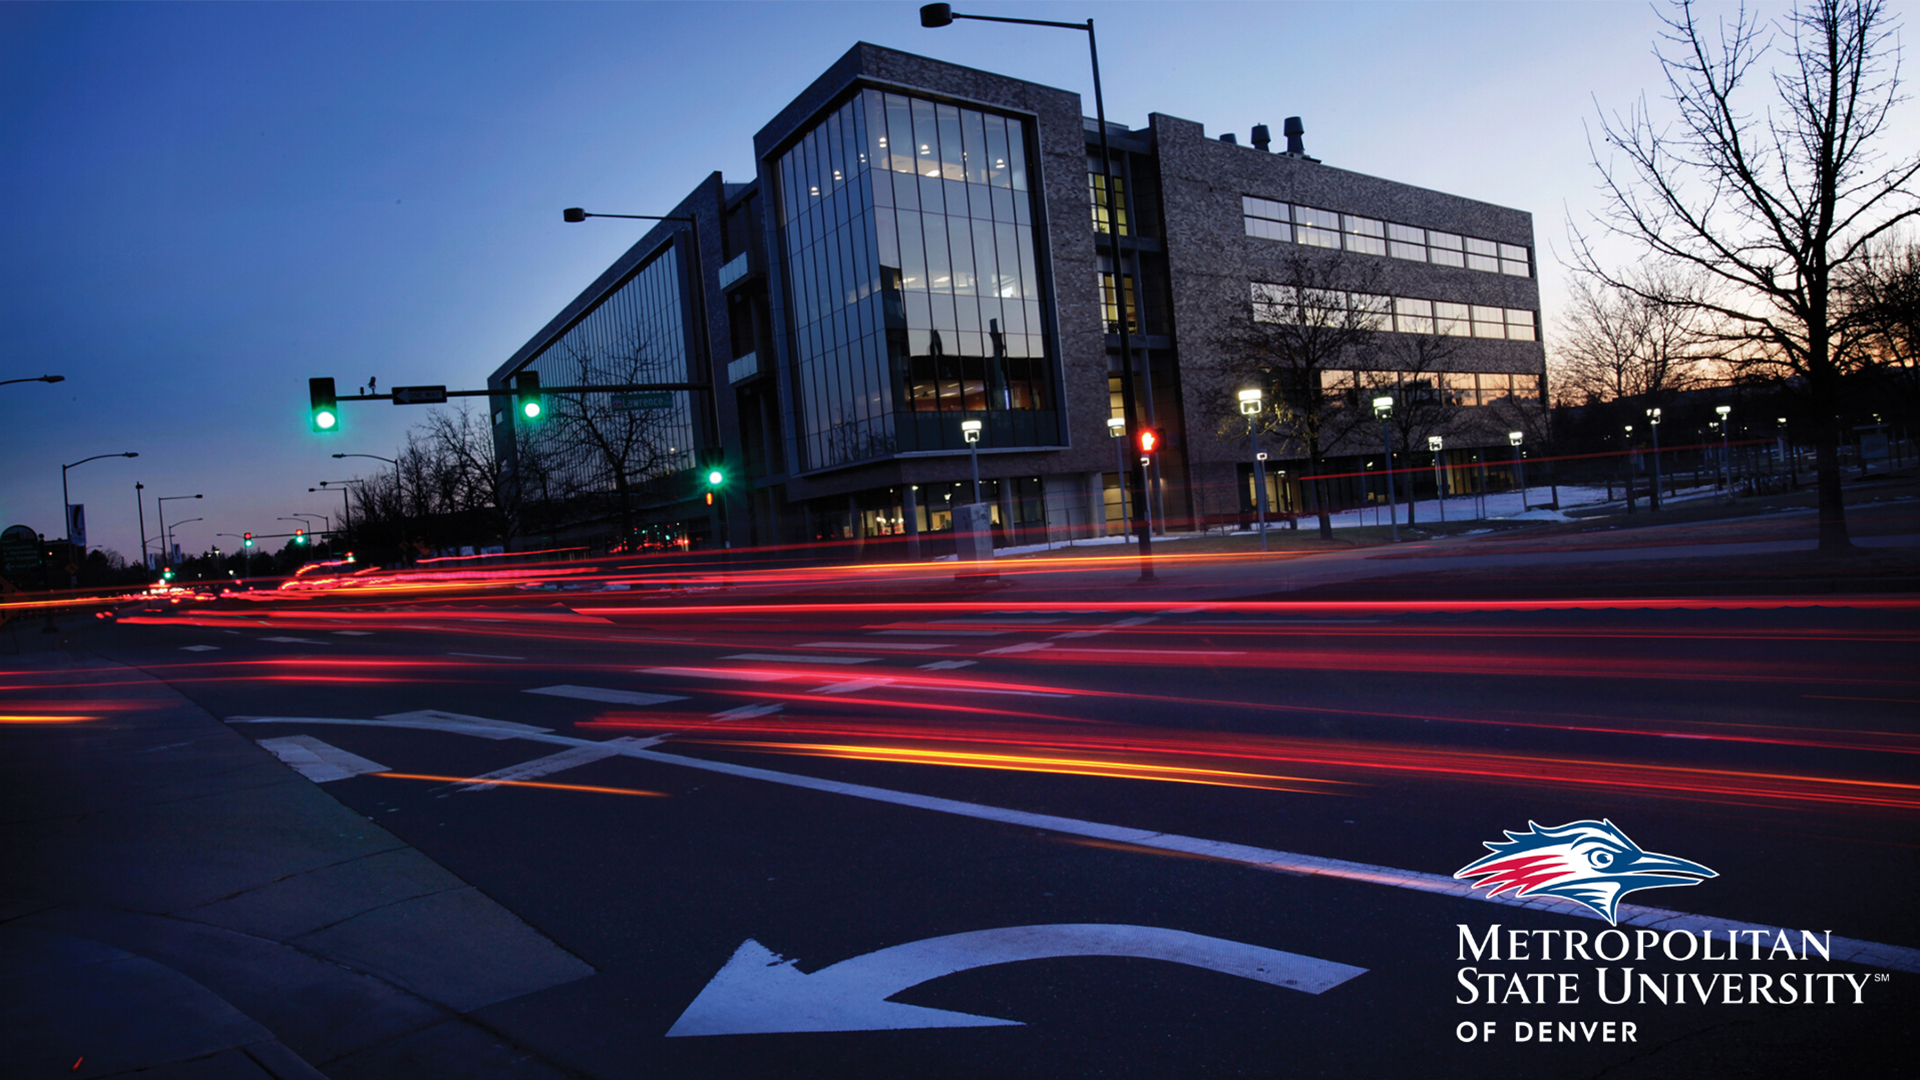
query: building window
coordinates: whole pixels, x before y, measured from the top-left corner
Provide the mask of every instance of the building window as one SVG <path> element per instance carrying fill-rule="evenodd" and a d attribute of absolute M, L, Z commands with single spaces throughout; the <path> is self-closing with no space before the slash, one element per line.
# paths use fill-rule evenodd
<path fill-rule="evenodd" d="M 1455 267 L 1465 267 L 1464 240 L 1460 235 L 1428 230 L 1429 260 L 1433 263 Z"/>
<path fill-rule="evenodd" d="M 1394 329 L 1400 333 L 1433 334 L 1435 330 L 1432 301 L 1423 299 L 1398 297 L 1394 299 Z"/>
<path fill-rule="evenodd" d="M 1296 224 L 1295 239 L 1300 244 L 1336 250 L 1341 249 L 1340 215 L 1334 212 L 1296 205 L 1293 209 Z"/>
<path fill-rule="evenodd" d="M 1537 339 L 1535 312 L 1524 309 L 1505 309 L 1506 337 L 1510 340 L 1532 341 Z"/>
<path fill-rule="evenodd" d="M 1247 196 L 1243 198 L 1243 211 L 1246 235 L 1263 238 L 1291 242 L 1293 238 L 1289 208 L 1287 204 Z"/>
<path fill-rule="evenodd" d="M 1434 301 L 1437 333 L 1446 336 L 1470 336 L 1469 305 L 1441 301 Z"/>
<path fill-rule="evenodd" d="M 806 469 L 833 466 L 907 450 L 963 450 L 957 413 L 980 414 L 995 445 L 1058 445 L 1060 428 L 1038 268 L 1024 120 L 878 90 L 863 90 L 799 139 L 778 161 L 779 232 L 788 288 L 798 438 Z"/>
<path fill-rule="evenodd" d="M 1107 333 L 1118 333 L 1120 328 L 1119 312 L 1114 291 L 1114 274 L 1104 266 L 1110 266 L 1109 260 L 1102 258 L 1103 268 L 1098 274 L 1098 285 L 1101 297 L 1103 322 Z M 1127 316 L 1127 328 L 1130 333 L 1138 333 L 1140 312 L 1133 276 L 1123 275 Z"/>
<path fill-rule="evenodd" d="M 1105 234 L 1116 231 L 1121 236 L 1130 235 L 1124 178 L 1118 177 L 1104 178 L 1097 174 L 1089 173 L 1089 182 L 1094 232 Z"/>
<path fill-rule="evenodd" d="M 1531 277 L 1528 252 L 1526 248 L 1502 243 L 1498 245 L 1501 272 L 1512 276 Z"/>
<path fill-rule="evenodd" d="M 1249 287 L 1253 321 L 1263 323 L 1292 323 L 1309 316 L 1315 320 L 1341 318 L 1353 311 L 1368 328 L 1397 333 L 1434 334 L 1520 341 L 1537 341 L 1537 313 L 1528 309 L 1509 309 L 1425 299 L 1318 290 L 1299 291 L 1289 286 L 1254 281 Z M 1110 274 L 1103 274 L 1102 288 L 1107 304 L 1110 327 L 1116 317 L 1112 309 Z"/>
<path fill-rule="evenodd" d="M 1411 226 L 1389 223 L 1387 227 L 1388 245 L 1388 254 L 1396 258 L 1423 262 L 1428 261 L 1425 230 Z"/>
<path fill-rule="evenodd" d="M 1385 228 L 1383 221 L 1343 214 L 1346 250 L 1354 252 L 1375 255 L 1387 255 Z"/>
<path fill-rule="evenodd" d="M 1531 278 L 1530 252 L 1526 247 L 1314 208 L 1242 195 L 1245 235 L 1325 248 Z"/>

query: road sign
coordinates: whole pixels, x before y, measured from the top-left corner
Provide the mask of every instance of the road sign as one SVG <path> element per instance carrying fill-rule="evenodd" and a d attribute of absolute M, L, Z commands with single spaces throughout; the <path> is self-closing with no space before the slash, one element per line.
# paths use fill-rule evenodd
<path fill-rule="evenodd" d="M 25 588 L 43 588 L 42 575 L 44 564 L 44 553 L 37 533 L 25 525 L 13 525 L 0 532 L 0 568 L 6 576 Z"/>
<path fill-rule="evenodd" d="M 447 402 L 447 388 L 443 385 L 430 386 L 396 387 L 392 389 L 392 400 L 395 405 L 410 404 L 443 403 Z"/>
<path fill-rule="evenodd" d="M 672 392 L 664 391 L 616 393 L 611 395 L 613 408 L 618 411 L 653 410 L 667 409 L 672 407 Z"/>

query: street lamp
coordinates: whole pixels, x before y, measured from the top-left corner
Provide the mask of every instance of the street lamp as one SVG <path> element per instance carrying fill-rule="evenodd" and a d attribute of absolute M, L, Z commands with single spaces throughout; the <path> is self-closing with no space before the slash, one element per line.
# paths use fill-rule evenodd
<path fill-rule="evenodd" d="M 1659 429 L 1661 421 L 1661 408 L 1655 407 L 1647 410 L 1653 446 L 1652 482 L 1650 494 L 1650 511 L 1657 512 L 1661 509 L 1660 500 L 1660 491 L 1661 483 Z"/>
<path fill-rule="evenodd" d="M 1524 466 L 1521 447 L 1523 440 L 1523 432 L 1517 430 L 1508 432 L 1509 441 L 1513 448 L 1516 479 L 1520 488 L 1522 498 L 1521 509 L 1522 515 L 1527 511 L 1526 498 L 1526 485 L 1524 475 Z"/>
<path fill-rule="evenodd" d="M 981 502 L 980 482 L 977 451 L 983 425 L 980 420 L 963 420 L 961 424 L 963 439 L 969 447 L 972 460 L 973 502 L 977 504 Z"/>
<path fill-rule="evenodd" d="M 1394 489 L 1391 440 L 1388 422 L 1395 402 L 1389 394 L 1372 398 L 1372 404 L 1376 417 L 1380 420 L 1385 456 L 1383 465 L 1392 539 L 1396 543 L 1399 539 L 1397 525 L 1397 496 Z"/>
<path fill-rule="evenodd" d="M 1259 522 L 1259 530 L 1262 552 L 1267 550 L 1266 526 L 1268 513 L 1268 504 L 1265 480 L 1265 455 L 1258 451 L 1257 418 L 1263 411 L 1263 391 L 1258 387 L 1237 392 L 1240 413 L 1248 417 L 1250 450 L 1253 460 L 1253 475 L 1255 487 L 1254 504 Z"/>
<path fill-rule="evenodd" d="M 921 26 L 929 28 L 947 27 L 958 19 L 1080 30 L 1088 35 L 1097 125 L 1101 151 L 1103 183 L 1108 196 L 1112 220 L 1118 221 L 1117 195 L 1113 183 L 1113 162 L 1107 131 L 1093 19 L 1089 18 L 1085 24 L 955 13 L 948 3 L 931 3 L 920 7 Z M 1126 430 L 1132 433 L 1144 430 L 1133 377 L 1134 358 L 1132 354 L 1125 273 L 1116 231 L 1112 243 L 1115 276 L 1114 292 L 1121 363 L 1122 412 Z M 1151 527 L 1148 507 L 1147 466 L 1144 460 L 1137 469 L 1130 470 L 1128 484 L 1133 494 L 1133 520 L 1140 560 L 1140 580 L 1153 580 L 1154 576 L 1151 560 Z"/>
<path fill-rule="evenodd" d="M 1124 459 L 1126 428 L 1126 421 L 1119 417 L 1111 417 L 1107 422 L 1109 434 L 1114 443 L 1116 459 L 1116 483 L 1120 496 L 1123 531 L 1129 519 L 1128 508 L 1128 476 Z"/>
<path fill-rule="evenodd" d="M 1445 509 L 1444 490 L 1442 486 L 1441 459 L 1441 454 L 1443 447 L 1443 436 L 1434 435 L 1428 437 L 1428 447 L 1434 458 L 1433 464 L 1440 521 L 1445 523 Z"/>
<path fill-rule="evenodd" d="M 1726 430 L 1733 425 L 1729 418 L 1734 410 L 1734 405 L 1715 405 L 1712 410 L 1720 414 L 1720 486 L 1726 487 L 1726 494 L 1734 495 L 1734 453 L 1730 447 Z"/>
<path fill-rule="evenodd" d="M 189 496 L 161 497 L 156 499 L 163 544 L 162 560 L 163 564 L 171 565 L 172 560 L 172 549 L 164 516 L 164 502 L 185 499 L 201 499 L 204 495 L 197 494 Z"/>
<path fill-rule="evenodd" d="M 45 375 L 37 377 L 32 377 L 4 380 L 0 380 L 0 385 L 29 382 L 59 383 L 65 380 L 65 376 L 57 375 Z"/>
<path fill-rule="evenodd" d="M 200 521 L 205 521 L 204 517 L 200 517 L 176 522 L 171 528 L 163 529 L 163 543 L 169 552 L 173 549 L 174 544 L 171 538 L 172 529 L 177 529 L 180 525 Z"/>
<path fill-rule="evenodd" d="M 404 492 L 402 487 L 399 461 L 384 456 L 361 453 L 336 453 L 330 456 L 336 459 L 351 457 L 368 458 L 385 462 L 394 466 L 395 487 L 396 494 L 401 500 L 400 524 L 401 528 L 401 547 L 403 554 L 406 548 L 405 535 Z M 365 496 L 363 490 L 363 508 L 365 505 Z"/>
<path fill-rule="evenodd" d="M 125 453 L 96 455 L 71 464 L 62 464 L 63 506 L 63 526 L 68 544 L 69 558 L 69 566 L 76 567 L 70 574 L 70 585 L 77 588 L 77 560 L 73 553 L 74 528 L 75 522 L 68 489 L 67 472 L 70 468 L 92 461 L 116 456 L 130 458 L 139 456 L 137 452 L 123 452 Z M 84 525 L 82 521 L 80 530 L 81 536 L 81 546 L 85 546 Z M 79 555 L 84 556 L 84 550 Z"/>
<path fill-rule="evenodd" d="M 341 485 L 341 493 L 343 497 L 344 525 L 347 532 L 351 532 L 350 500 L 347 485 L 358 484 L 364 484 L 363 480 L 356 479 L 345 481 L 319 482 L 319 488 L 308 488 L 310 493 L 317 492 L 333 484 Z"/>

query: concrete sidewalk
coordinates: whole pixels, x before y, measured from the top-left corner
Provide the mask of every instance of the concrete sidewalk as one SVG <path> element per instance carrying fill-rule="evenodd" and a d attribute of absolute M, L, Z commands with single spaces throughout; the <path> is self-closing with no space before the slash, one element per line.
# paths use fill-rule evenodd
<path fill-rule="evenodd" d="M 8 1077 L 320 1078 L 418 1076 L 410 1062 L 433 1059 L 437 1075 L 556 1077 L 566 1075 L 462 1016 L 484 1005 L 590 975 L 592 969 L 444 868 L 343 806 L 242 735 L 139 671 L 62 650 L 4 657 L 10 714 L 98 716 L 87 723 L 9 724 L 0 761 L 0 1058 Z"/>

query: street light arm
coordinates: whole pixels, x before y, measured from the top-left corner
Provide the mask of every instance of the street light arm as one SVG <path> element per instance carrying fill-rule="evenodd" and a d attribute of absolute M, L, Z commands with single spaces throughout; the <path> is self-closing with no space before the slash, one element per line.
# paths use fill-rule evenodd
<path fill-rule="evenodd" d="M 1086 24 L 1017 18 L 962 14 L 953 12 L 950 4 L 934 3 L 921 6 L 920 11 L 922 26 L 928 28 L 939 28 L 949 25 L 956 20 L 984 21 L 1072 29 L 1085 31 L 1090 28 L 1091 20 Z"/>
<path fill-rule="evenodd" d="M 32 377 L 4 380 L 0 380 L 0 385 L 39 381 L 39 382 L 54 383 L 65 381 L 65 376 L 55 375 L 44 375 L 37 377 Z"/>
<path fill-rule="evenodd" d="M 579 208 L 565 208 L 563 212 L 563 220 L 570 223 L 581 222 L 590 217 L 661 221 L 671 221 L 693 223 L 695 218 L 687 216 L 649 215 L 591 213 Z"/>
<path fill-rule="evenodd" d="M 95 460 L 113 457 L 124 457 L 131 458 L 139 456 L 137 452 L 124 452 L 122 453 L 112 453 L 93 456 L 74 463 L 63 465 L 63 469 L 68 469 Z"/>

